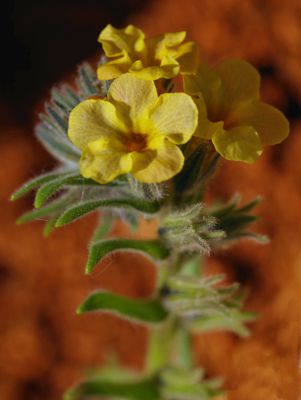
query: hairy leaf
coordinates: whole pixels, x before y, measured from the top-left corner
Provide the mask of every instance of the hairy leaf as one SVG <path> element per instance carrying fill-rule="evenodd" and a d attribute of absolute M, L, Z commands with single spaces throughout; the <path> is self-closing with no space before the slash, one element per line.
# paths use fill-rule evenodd
<path fill-rule="evenodd" d="M 18 189 L 12 194 L 11 199 L 13 201 L 18 199 L 24 196 L 32 190 L 45 183 L 53 180 L 58 178 L 59 177 L 65 177 L 68 173 L 69 175 L 70 171 L 62 172 L 57 171 L 53 171 L 42 175 L 40 175 L 30 180 L 25 183 Z"/>
<path fill-rule="evenodd" d="M 58 218 L 58 217 L 59 214 L 54 217 L 50 218 L 46 223 L 43 230 L 43 234 L 45 237 L 49 236 L 51 232 L 55 229 L 55 224 Z"/>
<path fill-rule="evenodd" d="M 160 397 L 157 382 L 153 379 L 146 379 L 140 381 L 129 383 L 115 383 L 97 380 L 93 381 L 87 381 L 80 384 L 78 386 L 66 393 L 63 400 L 82 400 L 85 398 L 95 398 L 97 397 L 102 398 L 104 395 L 106 398 L 115 397 L 133 400 L 158 400 Z"/>
<path fill-rule="evenodd" d="M 249 329 L 245 325 L 245 323 L 254 321 L 256 318 L 256 314 L 249 312 L 241 312 L 238 310 L 232 309 L 234 310 L 229 310 L 224 313 L 216 313 L 213 311 L 209 314 L 198 318 L 194 320 L 190 326 L 193 332 L 206 332 L 224 330 L 232 332 L 242 337 L 248 337 L 250 333 Z"/>
<path fill-rule="evenodd" d="M 33 210 L 22 215 L 16 220 L 17 224 L 21 224 L 32 221 L 39 218 L 44 218 L 54 214 L 58 214 L 62 213 L 64 209 L 70 201 L 72 194 L 69 193 L 65 196 L 60 198 L 52 202 L 46 206 L 38 209 Z"/>
<path fill-rule="evenodd" d="M 128 250 L 132 250 L 141 252 L 157 260 L 163 259 L 167 257 L 169 253 L 168 249 L 158 240 L 145 240 L 123 239 L 114 239 L 110 240 L 97 241 L 90 246 L 88 261 L 86 267 L 86 273 L 91 273 L 97 263 L 105 256 L 112 252 L 125 249 Z"/>
<path fill-rule="evenodd" d="M 145 201 L 141 199 L 136 199 L 125 198 L 121 199 L 117 199 L 95 200 L 89 200 L 81 202 L 65 211 L 63 214 L 58 220 L 56 224 L 57 227 L 65 225 L 99 208 L 109 207 L 114 208 L 132 208 L 138 211 L 151 214 L 157 212 L 160 206 L 157 201 L 149 202 Z"/>
<path fill-rule="evenodd" d="M 77 173 L 73 173 L 73 174 L 61 176 L 42 185 L 37 192 L 35 197 L 34 206 L 37 208 L 41 207 L 50 197 L 60 189 L 66 185 L 79 186 L 88 186 L 86 185 L 98 186 L 99 184 L 91 179 L 87 179 Z"/>
<path fill-rule="evenodd" d="M 101 220 L 98 226 L 95 230 L 92 237 L 91 241 L 91 245 L 92 244 L 104 238 L 110 231 L 113 225 L 114 220 L 111 214 L 102 213 Z"/>
<path fill-rule="evenodd" d="M 61 135 L 61 138 L 57 135 L 49 133 L 49 129 L 46 129 L 43 123 L 38 125 L 36 131 L 36 135 L 43 145 L 48 151 L 51 154 L 57 159 L 65 163 L 69 161 L 79 163 L 80 153 L 65 136 Z"/>
<path fill-rule="evenodd" d="M 167 318 L 168 314 L 159 301 L 153 299 L 144 301 L 140 299 L 138 300 L 128 298 L 108 292 L 99 291 L 89 295 L 87 299 L 81 304 L 77 311 L 78 313 L 82 313 L 92 311 L 102 311 L 115 313 L 121 317 L 134 320 L 141 323 L 159 323 L 163 321 Z"/>

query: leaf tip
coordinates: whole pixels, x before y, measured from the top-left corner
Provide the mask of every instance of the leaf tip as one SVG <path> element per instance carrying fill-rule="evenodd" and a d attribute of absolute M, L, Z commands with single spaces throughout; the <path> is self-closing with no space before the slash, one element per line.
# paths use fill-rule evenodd
<path fill-rule="evenodd" d="M 23 217 L 22 215 L 21 217 L 19 217 L 16 221 L 16 225 L 19 225 L 17 226 L 24 224 L 26 222 Z"/>
<path fill-rule="evenodd" d="M 80 305 L 76 310 L 76 314 L 79 315 L 83 313 L 84 311 L 82 305 Z"/>
<path fill-rule="evenodd" d="M 63 399 L 64 400 L 75 400 L 77 394 L 75 389 L 70 389 L 64 394 Z"/>
<path fill-rule="evenodd" d="M 39 198 L 35 198 L 34 203 L 34 207 L 36 208 L 40 208 L 42 205 L 42 203 Z"/>
<path fill-rule="evenodd" d="M 43 232 L 43 236 L 46 238 L 48 238 L 51 232 L 50 230 L 44 229 Z"/>
<path fill-rule="evenodd" d="M 57 228 L 60 227 L 64 225 L 64 222 L 60 219 L 62 218 L 58 218 L 58 220 L 56 221 L 54 226 Z"/>

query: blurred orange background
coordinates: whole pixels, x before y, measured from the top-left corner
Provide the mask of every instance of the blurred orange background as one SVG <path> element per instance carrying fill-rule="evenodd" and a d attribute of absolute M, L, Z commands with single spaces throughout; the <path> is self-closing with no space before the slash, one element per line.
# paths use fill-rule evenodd
<path fill-rule="evenodd" d="M 228 199 L 238 191 L 245 202 L 259 194 L 264 195 L 264 202 L 258 209 L 261 219 L 254 229 L 270 236 L 271 244 L 263 246 L 250 242 L 243 242 L 210 258 L 206 263 L 207 273 L 226 272 L 231 280 L 236 280 L 248 287 L 249 295 L 246 308 L 260 312 L 260 319 L 252 326 L 252 337 L 245 341 L 227 333 L 206 334 L 195 338 L 196 357 L 209 376 L 224 375 L 229 400 L 296 400 L 301 398 L 299 360 L 301 333 L 301 196 L 301 111 L 301 0 L 175 0 L 45 1 L 19 1 L 10 6 L 7 18 L 7 41 L 9 49 L 1 79 L 0 113 L 1 117 L 0 138 L 1 160 L 0 189 L 0 400 L 52 400 L 61 398 L 63 391 L 81 377 L 87 367 L 99 366 L 112 350 L 120 362 L 137 369 L 142 368 L 147 339 L 147 330 L 114 317 L 94 315 L 76 316 L 75 309 L 92 288 L 101 287 L 123 294 L 142 298 L 152 294 L 155 275 L 154 267 L 139 256 L 117 255 L 99 266 L 92 277 L 84 276 L 87 241 L 96 221 L 93 215 L 72 225 L 57 230 L 47 239 L 42 236 L 42 221 L 19 227 L 15 226 L 15 219 L 33 204 L 30 197 L 12 204 L 8 200 L 11 193 L 25 180 L 52 167 L 55 163 L 36 141 L 33 132 L 34 124 L 52 85 L 71 78 L 78 63 L 93 56 L 101 50 L 96 40 L 101 29 L 108 23 L 121 27 L 128 23 L 137 24 L 149 35 L 170 31 L 186 30 L 190 38 L 198 42 L 203 59 L 214 63 L 226 57 L 242 57 L 253 63 L 262 73 L 262 98 L 281 109 L 291 121 L 291 135 L 287 141 L 267 151 L 253 167 L 225 161 L 210 186 L 210 195 Z M 127 236 L 125 228 L 119 224 L 114 233 Z"/>

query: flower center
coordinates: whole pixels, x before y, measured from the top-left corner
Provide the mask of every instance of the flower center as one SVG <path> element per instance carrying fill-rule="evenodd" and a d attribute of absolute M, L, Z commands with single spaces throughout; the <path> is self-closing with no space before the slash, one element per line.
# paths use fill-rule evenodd
<path fill-rule="evenodd" d="M 146 149 L 147 145 L 147 143 L 146 136 L 142 134 L 137 134 L 133 133 L 127 140 L 126 145 L 127 152 L 141 152 Z"/>

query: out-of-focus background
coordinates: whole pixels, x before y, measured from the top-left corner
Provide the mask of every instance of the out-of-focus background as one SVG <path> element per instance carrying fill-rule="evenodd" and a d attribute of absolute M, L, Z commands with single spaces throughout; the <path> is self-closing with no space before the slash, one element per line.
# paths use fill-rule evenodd
<path fill-rule="evenodd" d="M 85 261 L 87 240 L 95 224 L 93 215 L 74 224 L 56 231 L 47 239 L 42 237 L 42 221 L 19 227 L 15 226 L 14 220 L 32 205 L 32 197 L 10 204 L 8 199 L 13 190 L 27 179 L 53 166 L 53 161 L 35 140 L 33 132 L 34 124 L 52 85 L 72 78 L 76 65 L 100 52 L 96 39 L 101 29 L 108 23 L 120 27 L 133 22 L 151 35 L 169 31 L 186 30 L 190 38 L 198 42 L 203 59 L 213 63 L 227 57 L 242 57 L 252 62 L 262 73 L 262 98 L 281 109 L 291 121 L 291 136 L 285 143 L 268 150 L 254 166 L 246 166 L 239 163 L 224 162 L 210 189 L 212 195 L 228 199 L 236 192 L 240 192 L 244 202 L 261 193 L 265 201 L 258 209 L 261 219 L 255 229 L 270 236 L 272 244 L 262 247 L 252 243 L 243 243 L 213 256 L 207 263 L 207 272 L 225 271 L 231 280 L 237 280 L 247 287 L 249 294 L 246 308 L 260 312 L 260 319 L 252 326 L 253 336 L 246 341 L 225 333 L 208 334 L 195 338 L 196 357 L 206 369 L 208 376 L 224 375 L 229 400 L 296 400 L 300 398 L 299 356 L 301 337 L 301 235 L 300 213 L 301 205 L 301 111 L 301 0 L 160 0 L 111 0 L 59 1 L 17 0 L 9 5 L 5 16 L 6 28 L 1 62 L 0 137 L 0 400 L 52 400 L 61 398 L 63 391 L 78 379 L 87 367 L 98 366 L 115 348 L 115 358 L 133 368 L 141 368 L 147 340 L 147 330 L 113 317 L 96 315 L 76 316 L 74 310 L 92 288 L 101 287 L 131 296 L 145 297 L 152 293 L 155 273 L 153 266 L 142 258 L 119 255 L 99 266 L 92 277 L 84 277 L 83 266 Z M 128 235 L 124 227 L 118 226 L 115 231 L 120 235 Z"/>

